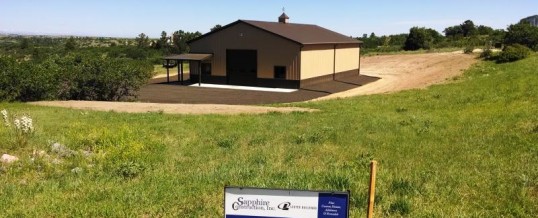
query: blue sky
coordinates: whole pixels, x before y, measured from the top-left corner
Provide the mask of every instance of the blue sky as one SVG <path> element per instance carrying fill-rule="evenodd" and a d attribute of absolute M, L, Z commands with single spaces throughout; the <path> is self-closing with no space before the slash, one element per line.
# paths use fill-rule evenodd
<path fill-rule="evenodd" d="M 459 24 L 468 19 L 480 24 L 502 29 L 526 16 L 538 14 L 538 0 L 514 0 L 510 1 L 492 0 L 432 0 L 428 1 L 410 0 L 401 1 L 377 0 L 364 1 L 360 0 L 230 0 L 223 1 L 209 0 L 177 0 L 173 1 L 155 0 L 151 1 L 145 0 L 134 1 L 120 0 L 0 0 L 0 32 L 18 33 L 134 37 L 142 32 L 152 37 L 158 37 L 163 30 L 169 33 L 178 30 L 207 32 L 216 24 L 224 25 L 240 19 L 275 21 L 282 12 L 283 6 L 290 18 L 290 22 L 314 24 L 351 36 L 360 36 L 365 33 L 374 32 L 378 35 L 404 33 L 414 26 L 433 28 L 441 32 L 445 27 Z"/>

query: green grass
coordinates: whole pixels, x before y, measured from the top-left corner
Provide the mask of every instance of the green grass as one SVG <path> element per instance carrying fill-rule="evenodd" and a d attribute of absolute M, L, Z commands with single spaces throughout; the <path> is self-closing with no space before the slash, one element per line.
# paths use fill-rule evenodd
<path fill-rule="evenodd" d="M 0 109 L 5 108 L 14 113 L 31 115 L 37 131 L 25 148 L 14 147 L 6 128 L 0 128 L 0 152 L 14 154 L 22 159 L 13 165 L 2 165 L 0 176 L 0 205 L 2 216 L 61 217 L 81 216 L 88 217 L 148 216 L 203 217 L 223 217 L 223 187 L 227 185 L 298 189 L 351 190 L 351 217 L 365 217 L 369 160 L 379 161 L 375 212 L 378 216 L 443 217 L 538 217 L 538 73 L 538 54 L 525 60 L 501 65 L 482 61 L 453 83 L 435 86 L 425 90 L 413 90 L 387 95 L 374 95 L 311 103 L 298 103 L 292 105 L 321 109 L 316 113 L 304 113 L 226 116 L 222 115 L 170 115 L 158 113 L 130 114 L 85 111 L 33 106 L 17 103 L 1 103 Z M 94 154 L 89 156 L 58 157 L 50 151 L 50 141 L 57 141 L 73 150 L 89 150 Z M 52 157 L 29 160 L 33 149 L 44 150 Z M 78 174 L 71 171 L 76 167 L 83 169 Z M 59 164 L 51 163 L 54 158 L 61 160 Z"/>

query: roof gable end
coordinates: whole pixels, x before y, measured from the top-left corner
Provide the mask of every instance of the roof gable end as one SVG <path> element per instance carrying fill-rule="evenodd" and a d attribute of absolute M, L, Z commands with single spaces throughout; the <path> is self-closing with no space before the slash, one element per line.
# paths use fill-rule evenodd
<path fill-rule="evenodd" d="M 188 41 L 189 44 L 233 26 L 239 23 L 243 23 L 255 28 L 286 39 L 301 45 L 324 44 L 359 44 L 363 42 L 330 30 L 315 25 L 307 24 L 286 23 L 286 24 L 275 22 L 256 21 L 248 20 L 238 20 L 213 31 L 212 31 L 192 40 Z"/>

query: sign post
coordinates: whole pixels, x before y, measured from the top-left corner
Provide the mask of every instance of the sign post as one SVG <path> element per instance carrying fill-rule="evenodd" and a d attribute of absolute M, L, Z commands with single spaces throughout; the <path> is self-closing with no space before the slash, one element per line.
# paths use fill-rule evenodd
<path fill-rule="evenodd" d="M 374 160 L 372 160 L 370 166 L 371 170 L 370 179 L 369 190 L 368 207 L 367 214 L 367 218 L 372 218 L 373 216 L 374 205 L 375 199 L 375 190 L 376 172 L 377 162 Z"/>
<path fill-rule="evenodd" d="M 291 190 L 269 189 L 238 187 L 225 187 L 225 218 L 282 218 L 286 217 L 301 218 L 349 218 L 349 192 L 313 191 Z"/>

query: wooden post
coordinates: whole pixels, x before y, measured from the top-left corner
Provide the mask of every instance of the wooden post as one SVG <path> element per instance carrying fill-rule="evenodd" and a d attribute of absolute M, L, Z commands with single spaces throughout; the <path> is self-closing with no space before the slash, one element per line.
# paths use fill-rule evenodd
<path fill-rule="evenodd" d="M 183 71 L 183 60 L 181 60 L 180 63 L 181 66 L 177 66 L 180 67 L 180 71 L 181 73 L 180 77 L 181 85 L 185 84 L 184 83 L 184 79 L 183 76 L 184 72 Z"/>
<path fill-rule="evenodd" d="M 367 214 L 367 218 L 372 218 L 373 216 L 374 205 L 375 197 L 375 190 L 376 174 L 377 162 L 374 160 L 372 160 L 370 164 L 371 173 L 370 178 L 369 190 L 368 207 Z"/>
<path fill-rule="evenodd" d="M 169 61 L 167 58 L 166 62 L 167 76 L 167 83 L 169 83 Z"/>
<path fill-rule="evenodd" d="M 199 61 L 198 63 L 198 67 L 199 81 L 199 86 L 201 86 L 202 74 L 201 70 L 202 72 L 201 63 L 203 62 Z"/>
<path fill-rule="evenodd" d="M 178 82 L 182 82 L 181 81 L 180 73 L 181 75 L 180 70 L 180 60 L 176 60 L 176 64 L 178 69 L 177 70 Z"/>

